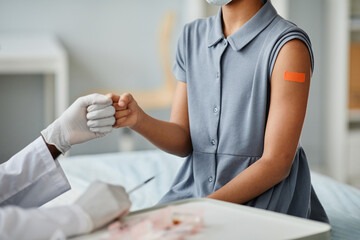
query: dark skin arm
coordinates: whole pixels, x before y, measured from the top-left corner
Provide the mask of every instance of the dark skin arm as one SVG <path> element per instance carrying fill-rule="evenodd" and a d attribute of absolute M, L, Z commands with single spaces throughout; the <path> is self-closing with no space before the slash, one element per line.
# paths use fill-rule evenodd
<path fill-rule="evenodd" d="M 53 145 L 47 143 L 43 137 L 42 137 L 48 149 L 54 160 L 58 157 L 60 156 L 61 152 Z"/>

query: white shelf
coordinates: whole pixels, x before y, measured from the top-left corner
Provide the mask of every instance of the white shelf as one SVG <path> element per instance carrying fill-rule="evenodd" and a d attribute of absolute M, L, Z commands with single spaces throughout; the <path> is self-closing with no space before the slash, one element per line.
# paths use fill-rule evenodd
<path fill-rule="evenodd" d="M 349 110 L 349 115 L 348 113 L 349 118 L 349 122 L 352 123 L 360 123 L 360 110 Z"/>

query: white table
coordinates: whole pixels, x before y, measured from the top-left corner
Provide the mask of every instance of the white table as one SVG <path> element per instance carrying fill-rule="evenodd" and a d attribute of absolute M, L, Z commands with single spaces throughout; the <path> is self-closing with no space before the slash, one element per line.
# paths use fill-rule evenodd
<path fill-rule="evenodd" d="M 178 207 L 190 209 L 204 209 L 204 217 L 205 227 L 199 233 L 188 238 L 190 240 L 198 240 L 203 239 L 210 240 L 227 239 L 225 240 L 240 239 L 264 240 L 281 239 L 314 239 L 321 240 L 330 239 L 330 226 L 327 224 L 309 220 L 268 211 L 246 206 L 209 199 L 189 199 L 171 203 Z M 94 233 L 75 238 L 72 240 L 85 240 L 106 239 L 108 232 L 104 229 Z M 141 217 L 159 210 L 159 206 L 131 213 L 129 216 L 124 219 L 125 222 L 131 219 Z"/>
<path fill-rule="evenodd" d="M 66 109 L 68 105 L 68 66 L 67 53 L 59 42 L 54 36 L 45 34 L 8 34 L 0 33 L 0 74 L 43 74 L 45 77 L 44 98 L 45 120 L 45 124 L 48 125 Z"/>

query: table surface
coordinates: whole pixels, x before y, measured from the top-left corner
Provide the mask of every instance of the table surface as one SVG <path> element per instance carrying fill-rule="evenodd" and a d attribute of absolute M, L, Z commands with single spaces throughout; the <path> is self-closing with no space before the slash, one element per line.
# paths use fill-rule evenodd
<path fill-rule="evenodd" d="M 172 203 L 169 205 L 175 205 L 181 209 L 204 209 L 204 213 L 205 228 L 195 235 L 188 238 L 192 240 L 207 239 L 207 240 L 224 239 L 330 239 L 330 226 L 327 224 L 277 213 L 241 205 L 235 204 L 209 199 L 188 199 Z M 153 213 L 168 205 L 150 208 L 132 213 L 124 219 L 125 222 L 131 219 L 143 217 Z M 109 233 L 104 229 L 91 234 L 73 238 L 79 240 L 106 239 Z"/>

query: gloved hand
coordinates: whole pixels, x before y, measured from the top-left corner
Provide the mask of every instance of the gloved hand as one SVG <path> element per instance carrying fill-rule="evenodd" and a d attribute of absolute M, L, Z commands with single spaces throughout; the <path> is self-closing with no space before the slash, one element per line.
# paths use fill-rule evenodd
<path fill-rule="evenodd" d="M 116 218 L 120 218 L 124 217 L 128 214 L 131 204 L 128 195 L 123 187 L 104 183 L 99 181 L 94 181 L 88 188 L 85 192 L 75 203 L 77 205 L 81 207 L 91 220 L 92 227 L 90 227 L 91 231 L 102 227 Z"/>
<path fill-rule="evenodd" d="M 84 96 L 77 99 L 61 116 L 45 129 L 41 133 L 47 143 L 50 144 L 55 145 L 57 149 L 63 153 L 69 150 L 72 145 L 88 141 L 92 139 L 104 136 L 112 130 L 112 126 L 115 122 L 114 114 L 115 110 L 112 104 L 112 99 L 108 96 L 97 94 L 92 94 L 90 95 Z M 87 116 L 88 106 L 91 111 Z"/>

